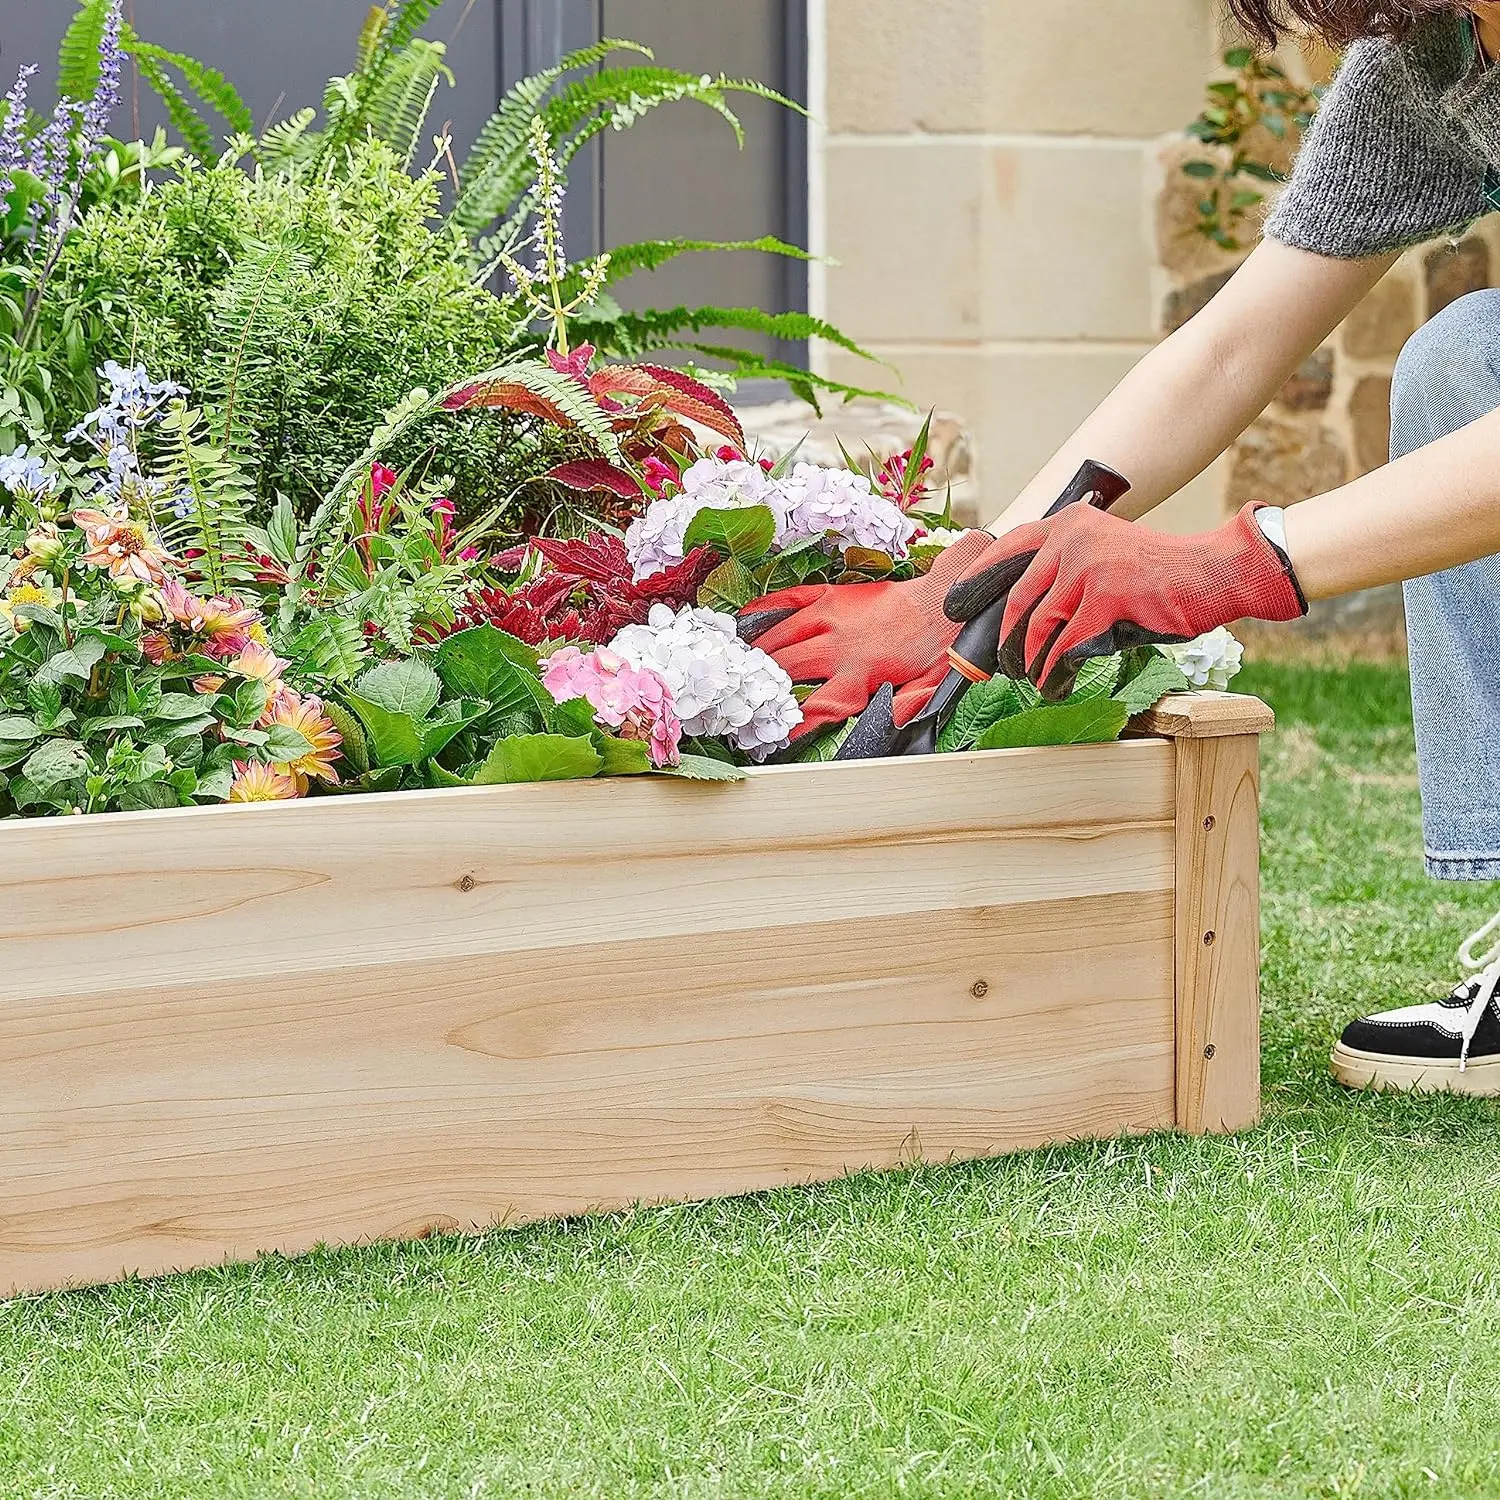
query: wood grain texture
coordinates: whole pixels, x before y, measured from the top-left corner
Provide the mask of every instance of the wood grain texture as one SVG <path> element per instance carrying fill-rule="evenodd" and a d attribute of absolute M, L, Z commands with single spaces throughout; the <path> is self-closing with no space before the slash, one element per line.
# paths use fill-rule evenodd
<path fill-rule="evenodd" d="M 1177 1019 L 1177 1118 L 1180 1129 L 1195 1133 L 1240 1130 L 1257 1123 L 1260 1107 L 1259 970 L 1259 739 L 1252 734 L 1222 738 L 1184 739 L 1177 743 L 1176 914 Z"/>
<path fill-rule="evenodd" d="M 1173 964 L 1174 746 L 1142 742 L 767 771 L 738 786 L 649 781 L 513 787 L 0 826 L 0 1141 L 0 1289 L 17 1290 L 209 1264 L 270 1249 L 286 1250 L 812 1180 L 913 1159 L 937 1160 L 1172 1123 L 1176 1098 Z"/>
<path fill-rule="evenodd" d="M 1154 708 L 1134 717 L 1130 725 L 1135 732 L 1177 739 L 1198 739 L 1267 733 L 1274 728 L 1275 716 L 1269 705 L 1251 696 L 1222 692 L 1200 691 L 1167 695 Z"/>

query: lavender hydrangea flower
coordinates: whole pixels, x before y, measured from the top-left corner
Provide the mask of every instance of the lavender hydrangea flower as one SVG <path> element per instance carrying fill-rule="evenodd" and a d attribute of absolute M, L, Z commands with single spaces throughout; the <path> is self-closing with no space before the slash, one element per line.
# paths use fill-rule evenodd
<path fill-rule="evenodd" d="M 721 737 L 759 762 L 785 746 L 803 717 L 788 675 L 766 652 L 739 640 L 733 617 L 690 605 L 675 613 L 660 603 L 651 609 L 647 624 L 626 626 L 610 644 L 610 649 L 639 667 L 652 667 L 669 685 L 685 735 Z"/>
<path fill-rule="evenodd" d="M 813 538 L 826 538 L 830 548 L 858 547 L 886 553 L 898 562 L 909 556 L 909 544 L 917 529 L 915 523 L 892 501 L 874 493 L 867 475 L 800 462 L 782 484 L 785 512 L 777 543 L 784 548 Z"/>
<path fill-rule="evenodd" d="M 637 583 L 684 560 L 683 539 L 694 517 L 705 508 L 730 510 L 766 504 L 775 512 L 780 532 L 785 504 L 779 486 L 757 465 L 741 460 L 705 458 L 694 463 L 681 477 L 681 493 L 654 500 L 626 531 L 625 545 Z"/>

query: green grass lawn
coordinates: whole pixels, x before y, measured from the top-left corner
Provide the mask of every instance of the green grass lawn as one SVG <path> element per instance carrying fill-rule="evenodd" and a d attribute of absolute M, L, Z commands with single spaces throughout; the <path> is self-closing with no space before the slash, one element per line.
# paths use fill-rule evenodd
<path fill-rule="evenodd" d="M 1483 1102 L 1348 1095 L 1327 1078 L 1326 1055 L 1338 1027 L 1357 1007 L 1383 1007 L 1447 987 L 1456 942 L 1500 903 L 1497 887 L 1436 885 L 1422 875 L 1410 713 L 1400 669 L 1262 668 L 1241 679 L 1277 706 L 1282 727 L 1266 748 L 1264 955 L 1266 1124 L 1242 1139 L 1191 1140 L 1165 1136 L 1052 1150 L 973 1165 L 861 1178 L 824 1188 L 457 1240 L 327 1254 L 0 1306 L 0 1496 L 612 1497 L 953 1496 L 1500 1496 L 1500 1110 Z"/>

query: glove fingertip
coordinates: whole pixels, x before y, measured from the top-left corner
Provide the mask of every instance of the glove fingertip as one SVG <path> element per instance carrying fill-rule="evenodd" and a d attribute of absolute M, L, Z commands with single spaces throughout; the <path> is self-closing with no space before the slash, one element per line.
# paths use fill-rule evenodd
<path fill-rule="evenodd" d="M 753 643 L 777 625 L 790 618 L 798 612 L 796 608 L 780 608 L 753 612 L 741 613 L 736 619 L 736 629 L 739 639 L 747 643 Z"/>

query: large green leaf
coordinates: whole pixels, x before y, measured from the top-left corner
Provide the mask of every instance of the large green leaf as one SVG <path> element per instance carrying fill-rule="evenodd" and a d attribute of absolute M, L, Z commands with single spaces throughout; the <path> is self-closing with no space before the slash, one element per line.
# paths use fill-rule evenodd
<path fill-rule="evenodd" d="M 1119 680 L 1122 660 L 1119 654 L 1091 659 L 1085 662 L 1079 673 L 1072 691 L 1068 696 L 1067 702 L 1083 701 L 1112 694 Z"/>
<path fill-rule="evenodd" d="M 421 722 L 418 726 L 424 759 L 430 759 L 438 754 L 460 733 L 486 714 L 488 708 L 484 703 L 462 702 L 445 704 L 434 718 Z"/>
<path fill-rule="evenodd" d="M 697 602 L 700 606 L 733 614 L 765 592 L 757 578 L 743 562 L 731 556 L 711 572 L 700 589 Z"/>
<path fill-rule="evenodd" d="M 496 744 L 473 779 L 475 785 L 581 779 L 597 776 L 605 764 L 589 738 L 549 734 L 514 736 Z"/>
<path fill-rule="evenodd" d="M 483 700 L 502 713 L 522 712 L 535 719 L 544 719 L 553 705 L 538 676 L 538 657 L 534 649 L 509 634 L 487 624 L 457 633 L 444 640 L 434 657 L 438 673 L 449 692 L 465 698 Z"/>
<path fill-rule="evenodd" d="M 61 782 L 86 774 L 91 768 L 91 759 L 86 749 L 77 742 L 52 738 L 36 748 L 27 759 L 23 768 L 26 779 L 40 791 L 44 792 Z"/>
<path fill-rule="evenodd" d="M 991 725 L 978 739 L 977 748 L 986 749 L 1104 742 L 1118 739 L 1130 715 L 1125 706 L 1112 698 L 1034 708 L 1005 718 Z"/>
<path fill-rule="evenodd" d="M 662 768 L 661 773 L 697 781 L 735 782 L 746 780 L 749 774 L 740 767 L 710 757 L 693 754 L 682 754 L 678 766 Z"/>
<path fill-rule="evenodd" d="M 277 764 L 284 764 L 298 760 L 312 753 L 313 747 L 304 735 L 286 724 L 273 724 L 268 728 L 266 742 L 260 748 L 262 759 Z"/>
<path fill-rule="evenodd" d="M 408 715 L 417 720 L 426 719 L 441 698 L 443 684 L 438 673 L 424 663 L 412 659 L 382 664 L 371 668 L 360 676 L 356 684 L 357 694 L 367 702 L 376 704 L 392 713 Z"/>
<path fill-rule="evenodd" d="M 8 715 L 0 717 L 0 742 L 24 742 L 34 740 L 40 736 L 41 731 L 33 720 L 23 716 Z"/>
<path fill-rule="evenodd" d="M 421 723 L 410 714 L 391 710 L 383 705 L 366 699 L 355 693 L 348 693 L 345 700 L 364 724 L 371 761 L 382 769 L 416 765 L 425 758 Z"/>
<path fill-rule="evenodd" d="M 1023 704 L 1015 682 L 1003 676 L 996 676 L 989 681 L 969 687 L 939 738 L 938 747 L 940 752 L 956 751 L 972 745 L 994 724 L 1021 711 Z"/>
<path fill-rule="evenodd" d="M 776 537 L 776 517 L 768 506 L 755 505 L 732 509 L 705 508 L 696 513 L 683 538 L 684 554 L 699 546 L 709 546 L 725 557 L 732 558 L 749 567 L 759 562 L 769 553 Z"/>
<path fill-rule="evenodd" d="M 87 681 L 93 669 L 107 652 L 104 642 L 91 636 L 77 638 L 74 645 L 55 654 L 44 663 L 36 674 L 37 680 L 44 683 L 56 683 L 65 677 Z"/>
<path fill-rule="evenodd" d="M 1114 699 L 1125 707 L 1128 714 L 1140 713 L 1152 708 L 1167 693 L 1187 690 L 1192 686 L 1173 660 L 1155 650 L 1140 671 L 1115 693 Z"/>
<path fill-rule="evenodd" d="M 640 740 L 624 739 L 597 731 L 591 739 L 603 762 L 600 775 L 608 776 L 635 775 L 647 773 L 652 769 L 647 742 Z"/>

